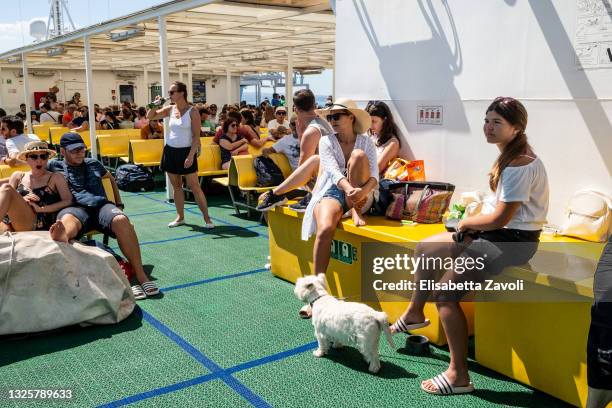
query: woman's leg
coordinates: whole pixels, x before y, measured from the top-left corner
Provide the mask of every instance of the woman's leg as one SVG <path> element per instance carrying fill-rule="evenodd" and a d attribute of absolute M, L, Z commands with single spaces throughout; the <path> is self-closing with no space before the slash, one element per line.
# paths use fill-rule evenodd
<path fill-rule="evenodd" d="M 314 215 L 317 228 L 313 251 L 313 255 L 314 271 L 315 275 L 326 272 L 329 263 L 331 250 L 331 245 L 336 227 L 343 214 L 342 207 L 337 200 L 329 198 L 324 198 L 314 207 Z"/>
<path fill-rule="evenodd" d="M 11 221 L 11 227 L 16 231 L 30 231 L 33 229 L 36 217 L 35 213 L 30 206 L 12 186 L 7 183 L 0 186 L 0 219 L 8 214 Z"/>
<path fill-rule="evenodd" d="M 177 214 L 175 221 L 184 221 L 184 199 L 183 184 L 182 175 L 167 173 L 173 188 L 173 196 Z"/>
<path fill-rule="evenodd" d="M 213 224 L 209 216 L 207 202 L 206 198 L 201 188 L 198 180 L 197 173 L 190 173 L 192 174 L 185 175 L 186 183 L 188 187 L 192 192 L 206 223 L 209 224 Z"/>
<path fill-rule="evenodd" d="M 273 194 L 278 195 L 282 195 L 294 190 L 307 184 L 312 178 L 317 176 L 319 169 L 319 155 L 313 155 L 297 168 L 278 186 L 272 190 Z"/>
<path fill-rule="evenodd" d="M 351 154 L 347 166 L 348 182 L 354 187 L 361 187 L 371 178 L 369 167 L 370 169 L 368 158 L 365 152 L 360 149 L 355 149 Z M 352 207 L 352 218 L 355 225 L 360 226 L 365 225 L 366 223 L 361 213 L 365 201 L 355 203 L 351 203 L 350 200 L 347 200 L 348 207 Z"/>
<path fill-rule="evenodd" d="M 413 291 L 410 304 L 406 310 L 399 319 L 406 325 L 424 322 L 425 318 L 423 310 L 426 303 L 430 296 L 431 291 L 419 290 L 419 282 L 425 280 L 434 280 L 444 271 L 439 266 L 439 262 L 435 262 L 436 259 L 457 256 L 463 247 L 456 244 L 452 238 L 452 233 L 445 232 L 430 237 L 420 242 L 416 247 L 414 254 L 415 258 L 423 255 L 422 259 L 429 260 L 429 264 L 425 267 L 421 264 L 416 270 L 414 276 L 414 280 L 417 290 Z M 395 332 L 395 328 L 393 326 L 390 331 Z"/>
<path fill-rule="evenodd" d="M 439 316 L 447 338 L 450 354 L 450 360 L 448 369 L 444 372 L 452 386 L 467 386 L 470 382 L 467 359 L 468 351 L 468 334 L 467 321 L 464 313 L 459 303 L 459 298 L 463 297 L 461 293 L 449 291 L 438 294 L 440 297 L 436 303 Z M 454 270 L 447 271 L 442 277 L 439 282 L 453 282 L 458 283 L 470 281 L 481 282 L 484 280 L 484 276 L 478 270 L 474 269 L 458 275 Z M 438 388 L 431 380 L 422 381 L 422 386 L 434 392 Z"/>

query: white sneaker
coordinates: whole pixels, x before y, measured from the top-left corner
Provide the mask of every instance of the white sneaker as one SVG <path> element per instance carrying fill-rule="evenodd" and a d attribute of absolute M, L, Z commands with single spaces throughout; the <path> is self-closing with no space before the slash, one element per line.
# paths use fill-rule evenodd
<path fill-rule="evenodd" d="M 173 228 L 184 225 L 185 223 L 185 221 L 184 220 L 180 220 L 178 221 L 174 221 L 169 223 L 168 226 L 169 228 Z"/>
<path fill-rule="evenodd" d="M 212 223 L 207 223 L 203 225 L 203 228 L 207 229 L 211 229 L 215 228 L 215 225 Z"/>

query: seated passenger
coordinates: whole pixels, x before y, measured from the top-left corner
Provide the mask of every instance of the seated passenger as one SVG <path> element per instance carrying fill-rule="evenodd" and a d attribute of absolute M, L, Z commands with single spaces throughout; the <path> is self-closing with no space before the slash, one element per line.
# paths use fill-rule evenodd
<path fill-rule="evenodd" d="M 63 126 L 68 127 L 70 127 L 68 125 L 74 120 L 75 116 L 75 111 L 77 110 L 77 106 L 73 104 L 69 104 L 67 108 L 67 109 L 62 116 L 61 122 Z"/>
<path fill-rule="evenodd" d="M 89 130 L 89 114 L 87 106 L 81 106 L 75 113 L 75 117 L 72 121 L 68 126 L 74 132 L 79 132 Z"/>
<path fill-rule="evenodd" d="M 137 116 L 139 117 L 135 120 L 134 124 L 134 128 L 137 129 L 141 129 L 147 125 L 149 121 L 148 120 L 146 116 L 147 112 L 146 108 L 144 107 L 139 107 L 137 111 Z"/>
<path fill-rule="evenodd" d="M 278 106 L 275 110 L 275 118 L 268 122 L 267 125 L 269 132 L 270 136 L 271 136 L 276 140 L 280 139 L 285 134 L 279 135 L 278 128 L 282 126 L 286 130 L 289 126 L 289 122 L 287 118 L 287 109 L 283 106 Z"/>
<path fill-rule="evenodd" d="M 296 118 L 294 117 L 290 123 L 290 126 L 292 133 L 286 135 L 280 139 L 272 146 L 262 150 L 262 155 L 266 157 L 273 153 L 281 153 L 286 156 L 293 172 L 298 168 L 300 156 L 300 147 L 295 122 Z"/>
<path fill-rule="evenodd" d="M 163 139 L 163 126 L 161 120 L 152 119 L 154 120 L 149 120 L 147 124 L 140 129 L 141 139 Z"/>
<path fill-rule="evenodd" d="M 7 153 L 0 164 L 6 164 L 10 166 L 14 166 L 25 165 L 26 163 L 18 159 L 19 153 L 24 150 L 26 144 L 32 141 L 39 141 L 39 138 L 33 134 L 24 134 L 24 123 L 17 116 L 6 116 L 1 119 L 1 126 L 0 128 L 3 138 L 4 136 Z"/>
<path fill-rule="evenodd" d="M 535 154 L 528 142 L 525 132 L 527 124 L 527 112 L 520 102 L 512 98 L 501 97 L 495 99 L 486 110 L 483 130 L 488 143 L 496 144 L 500 152 L 489 175 L 489 186 L 496 195 L 497 201 L 494 213 L 469 217 L 460 221 L 457 228 L 461 235 L 446 232 L 431 237 L 418 244 L 416 252 L 427 258 L 443 259 L 464 256 L 483 262 L 484 268 L 476 268 L 459 272 L 452 270 L 435 270 L 436 261 L 433 268 L 417 268 L 415 274 L 415 287 L 409 307 L 390 329 L 395 333 L 404 332 L 428 325 L 423 309 L 432 292 L 419 289 L 421 280 L 459 283 L 464 282 L 482 282 L 495 276 L 507 266 L 525 264 L 537 251 L 540 232 L 545 222 L 548 208 L 549 190 L 546 172 L 543 163 Z M 468 371 L 468 336 L 466 318 L 458 302 L 468 291 L 445 291 L 436 293 L 434 298 L 450 350 L 450 365 L 445 372 L 421 383 L 421 388 L 429 394 L 454 394 L 474 391 Z"/>
<path fill-rule="evenodd" d="M 366 110 L 370 115 L 372 122 L 369 133 L 376 147 L 378 160 L 379 175 L 383 176 L 390 162 L 394 159 L 398 157 L 401 145 L 401 143 L 398 137 L 399 132 L 397 126 L 394 121 L 392 114 L 388 106 L 383 101 L 370 101 L 366 107 Z"/>
<path fill-rule="evenodd" d="M 72 202 L 72 196 L 63 175 L 51 173 L 47 169 L 47 161 L 56 155 L 55 151 L 49 149 L 47 143 L 40 141 L 33 141 L 26 144 L 24 149 L 16 158 L 27 163 L 31 170 L 27 172 L 14 172 L 7 183 L 3 184 L 0 188 L 0 230 L 21 231 L 47 231 L 56 220 L 56 214 L 62 209 L 69 206 Z"/>
<path fill-rule="evenodd" d="M 122 129 L 134 129 L 135 125 L 133 115 L 133 114 L 131 110 L 132 109 L 124 108 L 123 107 L 121 116 L 121 120 L 119 123 L 119 128 Z"/>
<path fill-rule="evenodd" d="M 238 122 L 238 126 L 237 133 L 240 137 L 246 139 L 247 143 L 256 148 L 259 148 L 263 146 L 268 139 L 260 139 L 257 133 L 249 126 L 245 124 L 244 125 L 240 124 L 242 122 L 243 118 L 241 113 L 233 110 L 228 112 L 226 117 L 221 115 L 222 120 L 220 123 L 221 126 L 217 129 L 213 141 L 214 143 L 219 144 L 219 141 L 225 133 L 223 129 L 223 124 L 226 120 L 230 118 L 234 118 Z"/>
<path fill-rule="evenodd" d="M 115 180 L 100 162 L 92 158 L 85 158 L 86 147 L 80 135 L 76 133 L 65 133 L 60 140 L 60 147 L 61 153 L 64 157 L 63 161 L 53 160 L 47 165 L 51 171 L 62 172 L 74 197 L 74 205 L 61 210 L 58 215 L 56 223 L 51 226 L 50 231 L 52 239 L 62 242 L 67 242 L 95 229 L 108 234 L 116 238 L 121 250 L 132 266 L 136 277 L 141 285 L 132 286 L 132 290 L 136 299 L 140 299 L 159 294 L 159 290 L 154 282 L 150 281 L 143 268 L 138 240 L 136 233 L 128 218 L 122 211 L 123 206 Z M 107 199 L 101 177 L 109 177 L 116 201 L 115 205 Z"/>
<path fill-rule="evenodd" d="M 244 154 L 248 154 L 248 144 L 247 140 L 238 134 L 238 122 L 235 118 L 231 117 L 224 121 L 222 129 L 223 129 L 224 134 L 219 141 L 219 144 L 221 152 L 222 169 L 227 169 L 229 168 L 232 156 Z"/>

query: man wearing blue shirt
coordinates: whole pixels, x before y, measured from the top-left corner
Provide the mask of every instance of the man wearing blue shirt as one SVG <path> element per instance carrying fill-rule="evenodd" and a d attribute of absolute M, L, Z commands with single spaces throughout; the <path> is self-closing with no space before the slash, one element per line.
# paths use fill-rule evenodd
<path fill-rule="evenodd" d="M 79 133 L 66 133 L 61 137 L 60 142 L 61 153 L 64 157 L 63 161 L 53 160 L 48 163 L 49 171 L 62 172 L 67 181 L 74 198 L 73 205 L 60 211 L 57 216 L 57 221 L 50 229 L 50 235 L 55 241 L 65 242 L 81 236 L 88 231 L 95 230 L 101 231 L 116 238 L 122 252 L 133 267 L 136 277 L 142 286 L 138 285 L 131 288 L 137 300 L 158 294 L 159 290 L 154 283 L 150 281 L 143 269 L 139 245 L 135 230 L 122 210 L 123 206 L 115 180 L 106 169 L 98 160 L 91 158 L 85 158 L 86 147 Z M 107 199 L 102 181 L 103 177 L 109 177 L 117 201 L 115 205 Z"/>

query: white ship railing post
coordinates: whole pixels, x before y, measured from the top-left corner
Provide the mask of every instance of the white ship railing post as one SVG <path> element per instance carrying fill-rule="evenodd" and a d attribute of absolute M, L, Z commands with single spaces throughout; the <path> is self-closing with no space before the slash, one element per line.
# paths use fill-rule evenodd
<path fill-rule="evenodd" d="M 162 97 L 168 98 L 169 85 L 168 56 L 166 21 L 166 20 L 164 15 L 160 15 L 158 18 L 159 44 L 160 56 L 160 69 L 162 93 Z M 166 199 L 170 201 L 173 197 L 173 189 L 167 174 L 166 175 Z M 169 120 L 166 116 L 164 119 L 164 141 L 167 140 L 169 129 Z"/>
<path fill-rule="evenodd" d="M 88 112 L 89 134 L 91 149 L 91 158 L 97 159 L 96 127 L 96 114 L 94 105 L 93 84 L 92 68 L 91 64 L 89 36 L 84 36 L 84 47 L 85 69 L 86 78 L 87 98 Z"/>
<path fill-rule="evenodd" d="M 29 86 L 28 70 L 27 59 L 27 54 L 22 52 L 22 66 L 23 76 L 24 98 L 24 102 L 26 105 L 26 124 L 28 128 L 28 133 L 33 133 L 33 129 L 31 117 L 31 109 L 30 100 L 29 93 L 30 95 Z"/>

